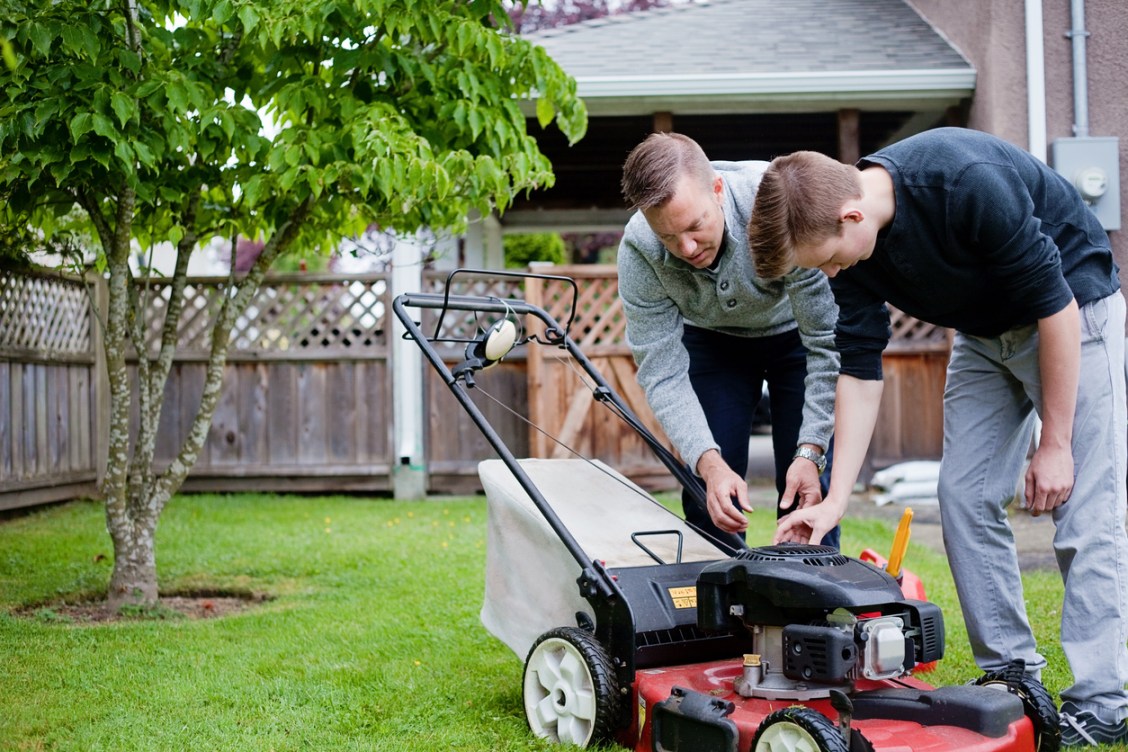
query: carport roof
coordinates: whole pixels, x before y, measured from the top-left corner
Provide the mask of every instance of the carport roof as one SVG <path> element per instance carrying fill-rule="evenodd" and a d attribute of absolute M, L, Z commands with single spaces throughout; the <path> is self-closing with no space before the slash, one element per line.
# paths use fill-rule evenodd
<path fill-rule="evenodd" d="M 973 94 L 976 69 L 934 28 L 903 0 L 709 0 L 608 17 L 526 35 L 541 46 L 577 81 L 578 91 L 592 115 L 635 115 L 660 111 L 683 113 L 815 111 L 846 107 L 872 109 L 942 109 Z"/>

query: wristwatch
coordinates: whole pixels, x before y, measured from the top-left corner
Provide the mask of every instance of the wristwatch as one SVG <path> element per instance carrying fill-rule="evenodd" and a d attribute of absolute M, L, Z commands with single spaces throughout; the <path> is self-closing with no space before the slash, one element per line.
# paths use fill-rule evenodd
<path fill-rule="evenodd" d="M 793 459 L 798 458 L 804 458 L 814 463 L 820 476 L 824 472 L 827 462 L 825 455 L 821 452 L 810 448 L 806 446 L 799 446 L 793 456 Z"/>

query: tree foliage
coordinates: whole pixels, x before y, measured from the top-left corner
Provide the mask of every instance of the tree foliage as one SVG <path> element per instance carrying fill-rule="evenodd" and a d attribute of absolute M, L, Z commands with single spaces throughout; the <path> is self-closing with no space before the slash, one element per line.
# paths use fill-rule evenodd
<path fill-rule="evenodd" d="M 542 128 L 554 121 L 571 141 L 582 137 L 587 119 L 573 82 L 542 50 L 513 33 L 502 0 L 92 0 L 0 0 L 0 55 L 0 247 L 8 249 L 74 244 L 71 231 L 86 229 L 98 246 L 98 266 L 108 279 L 109 303 L 103 326 L 110 397 L 109 453 L 103 489 L 116 557 L 110 599 L 147 603 L 157 599 L 153 533 L 163 505 L 180 486 L 204 443 L 218 397 L 231 329 L 273 261 L 287 250 L 325 248 L 374 224 L 388 229 L 460 228 L 469 210 L 504 210 L 519 191 L 552 184 L 551 166 L 526 132 L 521 102 L 529 99 Z M 244 275 L 232 275 L 211 329 L 212 346 L 199 412 L 170 467 L 153 463 L 163 390 L 171 367 L 189 254 L 215 235 L 260 239 L 264 248 Z M 169 242 L 177 254 L 158 344 L 146 341 L 149 288 L 130 272 L 130 253 L 160 242 Z"/>
<path fill-rule="evenodd" d="M 400 229 L 459 226 L 470 208 L 503 210 L 516 191 L 551 183 L 551 167 L 526 133 L 519 100 L 535 95 L 542 125 L 554 118 L 573 140 L 582 134 L 585 120 L 572 83 L 542 50 L 496 28 L 492 19 L 507 18 L 499 2 L 446 0 L 423 5 L 399 0 L 133 0 L 134 20 L 121 12 L 126 2 L 62 0 L 52 2 L 4 0 L 6 31 L 17 66 L 4 71 L 0 121 L 0 187 L 6 208 L 4 226 L 21 226 L 18 217 L 49 231 L 75 200 L 112 223 L 113 199 L 128 189 L 136 194 L 135 239 L 141 243 L 178 239 L 190 232 L 257 237 L 271 234 L 303 206 L 309 211 L 300 233 L 301 242 L 323 245 L 375 222 Z"/>

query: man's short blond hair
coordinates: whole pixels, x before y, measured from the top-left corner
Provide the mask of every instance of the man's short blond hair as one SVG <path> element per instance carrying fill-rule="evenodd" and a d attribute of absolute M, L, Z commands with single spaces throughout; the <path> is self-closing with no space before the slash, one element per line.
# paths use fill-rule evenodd
<path fill-rule="evenodd" d="M 796 248 L 820 242 L 842 231 L 839 219 L 841 210 L 847 201 L 862 197 L 858 169 L 814 151 L 800 151 L 774 159 L 766 170 L 758 189 L 748 229 L 748 240 L 757 276 L 769 279 L 782 277 L 796 267 Z"/>
<path fill-rule="evenodd" d="M 711 187 L 715 172 L 708 158 L 698 143 L 685 135 L 676 133 L 653 133 L 631 151 L 624 164 L 621 182 L 622 195 L 631 210 L 644 210 L 664 205 L 673 197 L 682 177 L 688 175 L 699 179 L 704 187 Z"/>

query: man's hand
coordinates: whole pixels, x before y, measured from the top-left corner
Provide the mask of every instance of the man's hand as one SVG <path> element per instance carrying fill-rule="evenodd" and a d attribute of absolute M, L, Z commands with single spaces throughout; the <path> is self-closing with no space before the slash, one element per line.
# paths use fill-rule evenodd
<path fill-rule="evenodd" d="M 746 481 L 734 472 L 723 459 L 717 450 L 713 449 L 703 453 L 697 464 L 697 473 L 706 483 L 706 506 L 710 517 L 716 526 L 725 532 L 736 533 L 744 532 L 748 525 L 747 520 L 731 501 L 735 497 L 743 510 L 749 512 L 753 511 L 748 498 Z"/>
<path fill-rule="evenodd" d="M 1067 501 L 1072 491 L 1074 480 L 1074 463 L 1070 447 L 1049 447 L 1043 444 L 1034 453 L 1025 476 L 1025 497 L 1026 505 L 1032 516 L 1036 517 L 1046 512 L 1050 512 Z"/>
<path fill-rule="evenodd" d="M 797 543 L 818 543 L 832 529 L 839 523 L 845 512 L 845 503 L 834 502 L 829 496 L 820 503 L 804 507 L 792 512 L 779 520 L 777 524 L 777 530 L 773 539 L 773 545 L 790 542 Z"/>
<path fill-rule="evenodd" d="M 805 508 L 817 504 L 822 501 L 822 495 L 818 471 L 814 463 L 804 458 L 795 458 L 789 468 L 786 475 L 786 485 L 779 504 L 780 508 L 785 510 L 792 508 L 798 499 L 797 509 Z"/>

